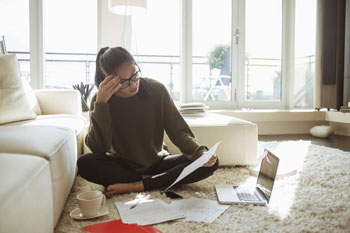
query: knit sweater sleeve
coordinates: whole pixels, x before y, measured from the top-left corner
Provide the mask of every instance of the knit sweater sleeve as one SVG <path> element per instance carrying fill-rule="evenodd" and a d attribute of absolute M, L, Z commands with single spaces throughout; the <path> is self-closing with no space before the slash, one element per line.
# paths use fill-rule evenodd
<path fill-rule="evenodd" d="M 168 92 L 164 87 L 163 93 L 162 98 L 163 96 L 163 106 L 165 122 L 165 130 L 170 139 L 180 150 L 188 159 L 193 161 L 202 155 L 202 152 L 208 150 L 207 146 L 199 145 L 193 133 L 188 125 L 176 107 L 173 101 Z"/>
<path fill-rule="evenodd" d="M 109 104 L 96 103 L 96 96 L 91 100 L 90 115 L 90 124 L 89 129 L 87 135 L 85 139 L 86 144 L 92 152 L 105 153 L 110 151 L 112 134 L 111 129 L 111 119 L 109 111 Z"/>

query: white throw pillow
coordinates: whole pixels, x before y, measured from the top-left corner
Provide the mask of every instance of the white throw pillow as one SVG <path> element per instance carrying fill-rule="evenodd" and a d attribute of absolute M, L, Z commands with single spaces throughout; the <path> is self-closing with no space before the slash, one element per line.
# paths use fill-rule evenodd
<path fill-rule="evenodd" d="M 1 55 L 0 58 L 0 124 L 30 119 L 36 118 L 36 115 L 31 108 L 25 94 L 22 82 L 20 75 L 19 65 L 17 59 L 15 55 Z"/>
<path fill-rule="evenodd" d="M 322 126 L 315 126 L 310 129 L 310 132 L 313 136 L 322 138 L 326 138 L 333 134 L 334 132 L 334 127 L 325 125 L 320 125 Z"/>
<path fill-rule="evenodd" d="M 28 82 L 25 78 L 22 78 L 22 81 L 27 100 L 28 100 L 30 107 L 35 113 L 35 114 L 39 115 L 43 114 L 41 112 L 41 109 L 36 96 L 32 88 Z"/>

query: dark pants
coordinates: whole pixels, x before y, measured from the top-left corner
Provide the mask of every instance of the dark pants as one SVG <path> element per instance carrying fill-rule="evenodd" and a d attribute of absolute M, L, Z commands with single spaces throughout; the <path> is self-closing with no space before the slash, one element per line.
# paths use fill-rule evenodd
<path fill-rule="evenodd" d="M 105 154 L 92 153 L 81 156 L 78 160 L 78 167 L 80 176 L 91 182 L 100 184 L 106 187 L 109 185 L 119 183 L 130 183 L 143 180 L 144 187 L 145 191 L 167 187 L 175 181 L 184 168 L 192 162 L 183 155 L 169 155 L 159 162 L 145 174 L 140 174 L 132 170 L 122 159 L 105 155 Z M 196 170 L 176 184 L 185 184 L 197 182 L 211 176 L 218 167 L 218 159 L 212 167 L 201 167 Z M 141 175 L 152 175 L 151 177 L 143 179 Z"/>

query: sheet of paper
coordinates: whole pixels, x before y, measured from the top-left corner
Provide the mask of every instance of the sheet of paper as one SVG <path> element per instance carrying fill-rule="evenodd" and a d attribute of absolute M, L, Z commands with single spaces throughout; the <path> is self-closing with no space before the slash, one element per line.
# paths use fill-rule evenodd
<path fill-rule="evenodd" d="M 219 141 L 203 155 L 198 158 L 198 159 L 194 161 L 186 167 L 183 170 L 175 181 L 169 186 L 164 190 L 164 192 L 166 191 L 174 185 L 185 177 L 190 174 L 197 169 L 207 162 L 215 153 L 217 149 L 217 148 L 221 142 L 222 141 Z"/>
<path fill-rule="evenodd" d="M 216 218 L 218 218 L 226 209 L 230 207 L 230 205 L 222 205 L 217 202 L 218 201 L 204 199 L 195 198 L 185 199 L 173 201 L 170 205 L 171 209 L 180 212 L 186 216 L 179 221 L 192 221 L 210 223 L 214 222 Z"/>
<path fill-rule="evenodd" d="M 142 226 L 146 225 L 150 225 L 177 219 L 185 217 L 184 215 L 177 212 L 169 208 L 169 205 L 159 199 L 150 199 L 137 204 L 135 208 L 129 208 L 135 204 L 131 201 L 127 202 L 115 202 L 115 205 L 118 211 L 123 222 L 124 223 L 132 224 L 135 223 Z"/>

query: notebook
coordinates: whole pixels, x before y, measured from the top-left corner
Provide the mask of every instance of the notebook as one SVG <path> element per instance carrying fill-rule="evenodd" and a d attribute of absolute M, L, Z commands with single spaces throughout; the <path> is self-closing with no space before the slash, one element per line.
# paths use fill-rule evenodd
<path fill-rule="evenodd" d="M 255 187 L 240 186 L 226 185 L 215 185 L 215 187 L 219 203 L 224 204 L 244 204 L 265 205 L 269 203 L 272 192 L 273 187 L 276 177 L 279 162 L 279 158 L 270 151 L 266 149 L 264 149 L 265 155 L 261 161 L 261 164 L 258 177 L 257 182 Z"/>

